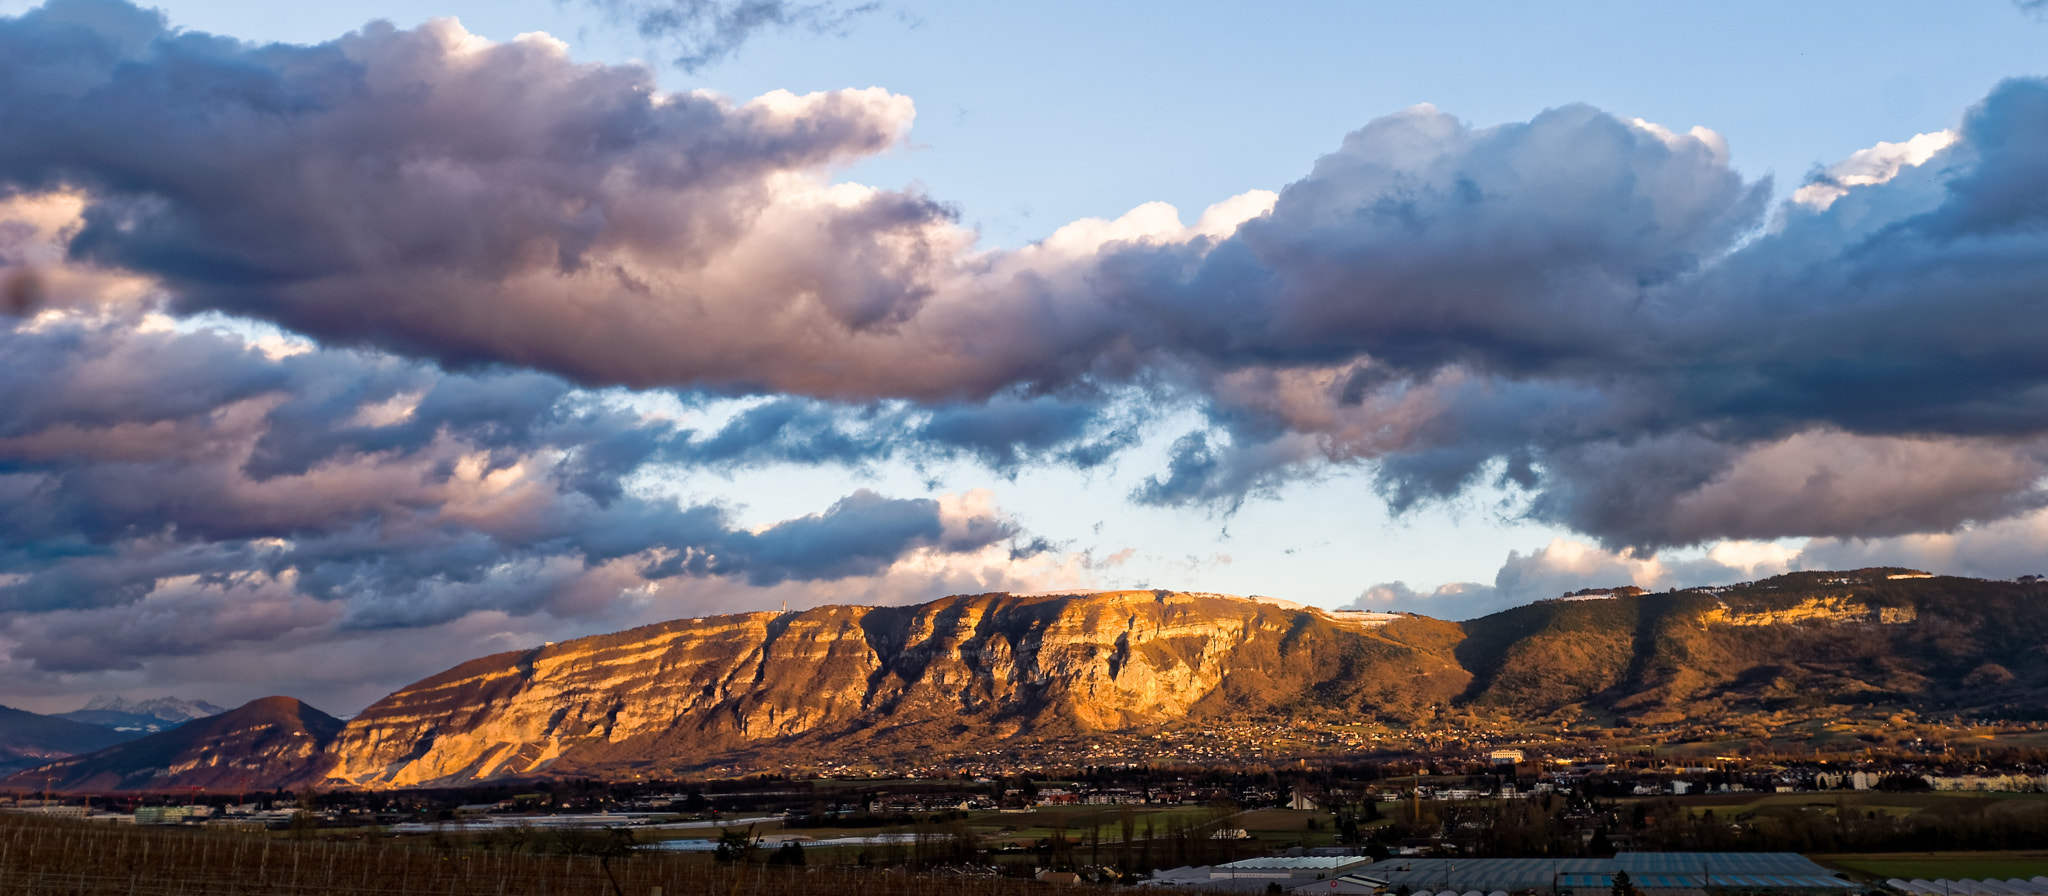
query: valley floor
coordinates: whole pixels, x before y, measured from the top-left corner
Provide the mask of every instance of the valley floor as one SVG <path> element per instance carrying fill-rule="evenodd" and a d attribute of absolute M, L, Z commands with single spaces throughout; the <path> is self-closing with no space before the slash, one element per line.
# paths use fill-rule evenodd
<path fill-rule="evenodd" d="M 855 869 L 719 865 L 706 856 L 641 852 L 624 856 L 540 854 L 477 850 L 434 839 L 300 840 L 276 833 L 151 828 L 0 814 L 0 892 L 30 896 L 209 896 L 584 896 L 808 896 L 813 893 L 852 896 L 1017 896 L 1049 892 L 1044 884 L 989 875 L 887 873 Z M 604 852 L 600 842 L 584 852 Z"/>

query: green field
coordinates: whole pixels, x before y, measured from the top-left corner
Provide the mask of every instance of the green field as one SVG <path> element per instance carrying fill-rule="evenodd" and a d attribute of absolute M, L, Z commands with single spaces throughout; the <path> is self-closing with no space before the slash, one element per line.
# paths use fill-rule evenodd
<path fill-rule="evenodd" d="M 1051 837 L 1062 828 L 1068 839 L 1077 839 L 1087 836 L 1099 823 L 1104 841 L 1121 838 L 1121 806 L 1076 806 L 1072 807 L 1046 807 L 1024 814 L 986 812 L 971 814 L 966 823 L 991 839 L 1003 842 L 1026 843 Z M 1198 825 L 1218 818 L 1217 811 L 1204 807 L 1155 807 L 1131 806 L 1132 819 L 1137 837 L 1143 838 L 1148 822 L 1156 835 L 1162 837 L 1173 824 Z"/>
<path fill-rule="evenodd" d="M 1823 864 L 1879 880 L 1894 878 L 1937 880 L 2030 878 L 2039 875 L 2048 875 L 2048 851 L 2009 852 L 1912 853 L 1835 855 L 1811 857 Z"/>
<path fill-rule="evenodd" d="M 1875 791 L 1824 793 L 1764 793 L 1718 794 L 1689 798 L 1685 802 L 1688 811 L 1696 815 L 1711 811 L 1718 817 L 1739 819 L 1764 814 L 1795 812 L 1835 812 L 1839 807 L 1860 813 L 1874 812 L 1894 816 L 1905 816 L 1923 812 L 1945 813 L 1995 811 L 2000 804 L 2048 799 L 2048 794 L 1965 792 L 1933 792 L 1899 793 Z"/>
<path fill-rule="evenodd" d="M 1068 840 L 1081 840 L 1100 826 L 1102 839 L 1107 843 L 1121 838 L 1122 813 L 1129 808 L 1136 837 L 1144 837 L 1149 823 L 1155 836 L 1165 836 L 1171 826 L 1213 824 L 1222 827 L 1253 827 L 1253 835 L 1295 835 L 1306 832 L 1306 820 L 1313 815 L 1321 820 L 1326 837 L 1332 820 L 1328 814 L 1275 810 L 1243 814 L 1251 819 L 1242 820 L 1211 808 L 1195 806 L 1068 806 L 1039 808 L 1027 813 L 974 812 L 958 822 L 990 844 L 1031 844 L 1063 832 Z M 753 824 L 755 835 L 801 835 L 819 840 L 916 832 L 917 825 L 883 825 L 856 827 L 787 827 L 777 819 Z M 718 827 L 681 830 L 647 831 L 640 836 L 652 840 L 685 839 L 710 839 L 718 836 Z M 1262 826 L 1273 826 L 1282 830 L 1261 830 Z"/>

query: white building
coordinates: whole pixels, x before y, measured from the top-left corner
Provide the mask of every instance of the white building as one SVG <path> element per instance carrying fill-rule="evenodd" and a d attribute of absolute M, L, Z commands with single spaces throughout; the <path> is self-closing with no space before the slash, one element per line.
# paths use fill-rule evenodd
<path fill-rule="evenodd" d="M 1373 859 L 1365 856 L 1282 856 L 1250 859 L 1214 866 L 1210 870 L 1210 880 L 1220 879 L 1325 880 L 1340 877 L 1353 869 L 1372 864 Z"/>
<path fill-rule="evenodd" d="M 1311 896 L 1315 894 L 1339 894 L 1343 896 L 1373 896 L 1387 892 L 1385 880 L 1354 872 L 1330 879 L 1305 882 L 1293 887 L 1289 892 L 1301 896 Z"/>

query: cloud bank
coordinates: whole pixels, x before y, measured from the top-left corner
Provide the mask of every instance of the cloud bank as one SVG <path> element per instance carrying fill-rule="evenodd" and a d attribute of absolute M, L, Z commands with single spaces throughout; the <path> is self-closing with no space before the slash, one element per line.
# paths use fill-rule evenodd
<path fill-rule="evenodd" d="M 890 600 L 932 596 L 937 584 L 919 566 L 1008 566 L 1042 552 L 981 495 L 897 499 L 859 488 L 808 515 L 754 527 L 739 526 L 728 506 L 680 504 L 632 493 L 621 483 L 686 448 L 689 429 L 535 373 L 448 375 L 428 366 L 358 351 L 317 349 L 272 355 L 231 333 L 172 327 L 157 318 L 48 312 L 0 336 L 0 504 L 0 631 L 11 679 L 140 668 L 152 658 L 200 653 L 233 643 L 439 626 L 479 613 L 614 622 L 693 582 L 717 580 L 756 591 L 898 575 Z M 667 614 L 703 606 L 668 602 Z"/>
<path fill-rule="evenodd" d="M 39 306 L 0 319 L 0 669 L 18 695 L 103 690 L 138 684 L 247 687 L 249 670 L 269 669 L 261 681 L 347 708 L 446 664 L 448 658 L 680 615 L 851 600 L 882 603 L 1080 581 L 1087 571 L 1020 530 L 984 492 L 901 499 L 854 487 L 804 515 L 748 526 L 727 503 L 678 501 L 634 486 L 642 475 L 682 476 L 797 450 L 786 426 L 760 426 L 761 406 L 717 426 L 680 397 L 582 389 L 553 375 L 506 367 L 459 372 L 373 350 L 333 348 L 215 314 L 183 319 L 153 310 L 161 285 L 68 257 L 63 245 L 85 231 L 83 196 L 62 192 L 0 200 L 0 258 L 10 273 L 35 272 Z M 1019 453 L 1059 444 L 1069 425 L 984 431 L 959 450 Z M 957 426 L 956 414 L 894 410 L 889 425 Z M 309 650 L 326 658 L 310 666 L 287 660 Z M 996 420 L 1004 407 L 973 409 Z"/>
<path fill-rule="evenodd" d="M 174 310 L 258 317 L 326 344 L 368 346 L 461 369 L 498 364 L 542 370 L 575 383 L 782 397 L 776 411 L 831 433 L 883 402 L 989 419 L 929 434 L 1037 426 L 1009 443 L 1041 446 L 1089 428 L 1093 446 L 1031 457 L 1088 463 L 1118 450 L 1100 410 L 1121 395 L 1200 409 L 1210 420 L 1135 497 L 1144 503 L 1228 505 L 1327 464 L 1374 464 L 1384 498 L 1405 509 L 1492 480 L 1524 490 L 1529 514 L 1619 545 L 1651 548 L 1733 538 L 1894 535 L 2007 517 L 2042 505 L 2042 317 L 2025 313 L 2041 272 L 2044 84 L 2004 83 L 1952 132 L 1882 145 L 1819 174 L 1790 205 L 1769 207 L 1770 184 L 1743 180 L 1718 134 L 1677 131 L 1576 105 L 1484 129 L 1423 106 L 1370 122 L 1284 190 L 1221 202 L 1192 227 L 1157 203 L 1114 221 L 1081 221 L 1021 251 L 982 251 L 942 203 L 917 193 L 829 183 L 833 167 L 891 147 L 910 125 L 910 100 L 873 89 L 747 101 L 657 90 L 646 69 L 579 64 L 542 36 L 493 45 L 444 20 L 407 32 L 379 24 L 320 47 L 253 46 L 169 29 L 157 16 L 115 3 L 66 0 L 5 22 L 0 87 L 19 126 L 0 139 L 0 181 L 19 191 L 70 189 L 88 196 L 72 257 L 160 282 Z M 999 465 L 1024 457 L 957 437 Z M 886 450 L 847 439 L 832 450 L 858 456 Z"/>
<path fill-rule="evenodd" d="M 1672 580 L 1734 571 L 1729 550 L 1805 536 L 1805 559 L 1942 551 L 1943 539 L 2027 544 L 2048 501 L 2048 314 L 2048 81 L 2000 83 L 1952 129 L 1878 145 L 1822 170 L 1777 205 L 1774 184 L 1742 177 L 1724 140 L 1572 104 L 1485 128 L 1424 105 L 1369 121 L 1284 188 L 1222 199 L 1193 222 L 1163 203 L 1069 225 L 1021 250 L 985 250 L 940 197 L 833 181 L 843 166 L 901 145 L 915 116 L 911 99 L 873 88 L 733 99 L 660 89 L 648 68 L 580 63 L 542 34 L 494 44 L 445 19 L 406 31 L 379 22 L 320 46 L 254 45 L 179 29 L 121 0 L 54 0 L 0 26 L 0 550 L 0 621 L 15 667 L 55 676 L 289 639 L 289 632 L 419 631 L 546 617 L 591 624 L 661 605 L 687 582 L 701 607 L 812 586 L 904 600 L 939 588 L 1075 575 L 1073 566 L 983 500 L 895 498 L 850 488 L 779 524 L 740 526 L 732 507 L 655 496 L 636 482 L 744 467 L 973 460 L 994 472 L 1116 464 L 1150 434 L 1174 447 L 1128 497 L 1139 504 L 1224 509 L 1342 465 L 1371 469 L 1380 499 L 1404 511 L 1491 486 L 1513 494 L 1517 513 L 1585 535 L 1511 561 L 1494 583 L 1423 596 L 1388 585 L 1368 605 L 1545 597 L 1569 576 Z M 618 3 L 606 7 L 661 34 L 667 15 L 713 56 L 757 26 L 829 27 L 855 11 L 819 5 Z M 1710 547 L 1697 569 L 1655 558 L 1687 545 Z M 740 408 L 716 423 L 684 416 L 713 401 Z M 1193 431 L 1156 431 L 1193 413 Z"/>
<path fill-rule="evenodd" d="M 1648 556 L 1629 551 L 1610 551 L 1575 539 L 1561 538 L 1527 554 L 1512 550 L 1491 583 L 1453 582 L 1422 592 L 1402 581 L 1379 583 L 1365 589 L 1348 607 L 1354 609 L 1410 612 L 1450 619 L 1472 619 L 1539 600 L 1556 598 L 1587 587 L 1609 588 L 1630 585 L 1657 591 L 1750 581 L 1799 570 L 1840 570 L 1888 566 L 1916 568 L 1951 575 L 2001 579 L 2048 574 L 2048 565 L 2041 548 L 2048 540 L 2048 510 L 1952 531 L 1883 538 L 1814 538 L 1796 547 L 1771 542 L 1725 541 L 1693 556 Z"/>

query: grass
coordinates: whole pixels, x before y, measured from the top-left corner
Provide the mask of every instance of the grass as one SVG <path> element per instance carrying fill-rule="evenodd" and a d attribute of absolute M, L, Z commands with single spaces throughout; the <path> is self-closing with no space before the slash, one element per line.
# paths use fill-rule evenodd
<path fill-rule="evenodd" d="M 1070 842 L 1084 842 L 1099 820 L 1101 841 L 1114 844 L 1122 837 L 1122 812 L 1130 810 L 1135 838 L 1145 839 L 1149 824 L 1151 836 L 1164 839 L 1175 826 L 1244 829 L 1255 840 L 1282 847 L 1295 845 L 1326 846 L 1335 844 L 1335 816 L 1330 812 L 1265 809 L 1230 813 L 1204 806 L 1061 806 L 1040 808 L 1028 813 L 974 812 L 959 822 L 989 847 L 1032 846 L 1062 832 Z M 754 824 L 755 835 L 807 836 L 819 840 L 915 832 L 916 825 L 806 828 L 785 826 L 778 820 Z M 643 831 L 640 836 L 645 840 L 716 839 L 718 827 L 677 831 Z M 874 847 L 846 846 L 813 847 L 822 856 L 849 860 L 862 851 L 874 852 Z M 1309 819 L 1318 821 L 1318 829 L 1308 829 Z M 1391 822 L 1385 819 L 1372 824 L 1383 825 Z M 1394 804 L 1385 805 L 1390 815 Z"/>
<path fill-rule="evenodd" d="M 1083 838 L 1091 832 L 1099 818 L 1104 841 L 1121 837 L 1121 816 L 1118 806 L 1042 808 L 1030 814 L 978 813 L 969 817 L 966 822 L 977 831 L 988 830 L 989 839 L 1006 843 L 1029 843 L 1055 836 L 1063 821 L 1065 835 L 1071 840 Z M 1153 809 L 1131 806 L 1135 836 L 1143 838 L 1149 823 L 1155 836 L 1164 836 L 1174 824 L 1197 825 L 1218 819 L 1217 811 L 1202 807 L 1177 807 Z M 1230 820 L 1221 826 L 1242 826 Z"/>
<path fill-rule="evenodd" d="M 1334 830 L 1335 816 L 1327 812 L 1284 809 L 1263 809 L 1244 812 L 1232 817 L 1227 826 L 1241 828 L 1253 832 L 1268 831 L 1289 833 L 1298 835 L 1307 831 L 1307 822 L 1311 819 L 1318 821 L 1320 831 Z"/>
<path fill-rule="evenodd" d="M 811 782 L 815 789 L 822 791 L 850 789 L 863 790 L 915 787 L 929 788 L 958 782 L 945 779 L 915 778 L 890 778 L 886 779 L 864 778 L 835 778 L 825 777 L 816 779 Z M 1049 787 L 1061 785 L 1053 782 L 1047 782 L 1043 785 Z"/>
<path fill-rule="evenodd" d="M 1687 799 L 1686 806 L 1691 813 L 1700 814 L 1710 810 L 1720 817 L 1732 818 L 1777 812 L 1807 810 L 1833 812 L 1839 806 L 1860 813 L 1873 811 L 1896 817 L 1932 810 L 1941 811 L 1988 808 L 1996 801 L 2048 799 L 2048 794 L 1964 792 L 1903 793 L 1863 791 L 1859 792 L 1768 794 L 1764 793 L 1716 794 Z"/>
<path fill-rule="evenodd" d="M 992 844 L 1030 844 L 1053 837 L 1061 829 L 1069 840 L 1082 840 L 1099 824 L 1104 842 L 1120 839 L 1122 807 L 1112 806 L 1041 807 L 1029 813 L 974 812 L 959 822 Z M 1246 812 L 1222 822 L 1216 809 L 1191 806 L 1151 807 L 1133 806 L 1131 810 L 1135 836 L 1143 838 L 1149 823 L 1155 836 L 1163 837 L 1172 826 L 1213 823 L 1223 827 L 1246 827 L 1250 824 L 1254 834 L 1266 832 L 1295 835 L 1305 831 L 1305 819 L 1313 814 L 1321 818 L 1327 830 L 1334 822 L 1327 813 L 1298 813 L 1279 809 L 1280 815 L 1269 816 Z M 807 836 L 819 840 L 915 832 L 917 825 L 888 825 L 810 828 L 785 826 L 780 820 L 757 822 L 752 828 L 757 835 Z M 674 831 L 644 832 L 642 836 L 652 840 L 712 839 L 719 835 L 718 827 Z M 1241 815 L 1259 815 L 1257 822 L 1244 822 Z M 747 825 L 735 824 L 733 830 Z"/>

